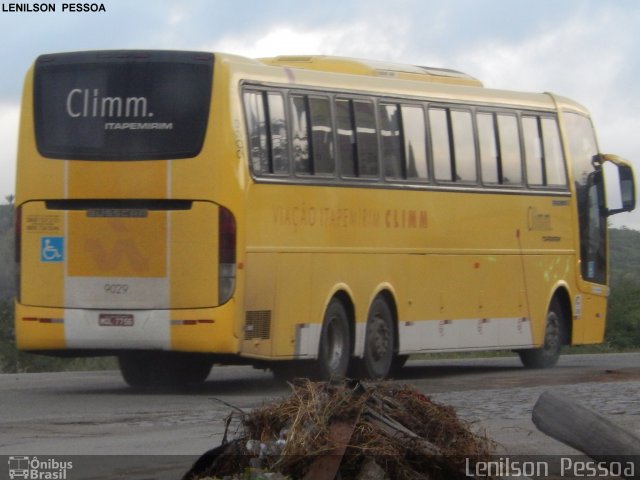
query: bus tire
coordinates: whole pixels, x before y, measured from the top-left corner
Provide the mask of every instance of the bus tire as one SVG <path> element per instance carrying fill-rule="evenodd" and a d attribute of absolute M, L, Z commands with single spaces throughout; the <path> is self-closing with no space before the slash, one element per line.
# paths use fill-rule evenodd
<path fill-rule="evenodd" d="M 184 386 L 190 384 L 198 384 L 202 383 L 208 378 L 214 361 L 206 355 L 194 353 L 174 353 L 170 361 L 173 364 L 168 367 L 173 370 L 174 379 L 173 384 L 179 386 Z"/>
<path fill-rule="evenodd" d="M 559 358 L 562 345 L 563 311 L 558 301 L 554 297 L 548 309 L 545 330 L 543 347 L 518 351 L 522 363 L 525 368 L 536 369 L 549 368 L 554 366 L 557 362 Z"/>
<path fill-rule="evenodd" d="M 375 379 L 382 379 L 388 376 L 392 368 L 395 355 L 394 354 L 395 337 L 394 332 L 394 317 L 387 301 L 382 297 L 378 296 L 374 300 L 370 308 L 367 320 L 365 338 L 365 343 L 363 357 L 358 363 L 359 376 L 364 378 Z"/>
<path fill-rule="evenodd" d="M 132 388 L 143 389 L 156 387 L 160 385 L 161 381 L 159 371 L 158 353 L 154 352 L 128 352 L 118 356 L 118 361 L 121 374 L 126 383 Z"/>
<path fill-rule="evenodd" d="M 330 302 L 327 308 L 324 316 L 320 339 L 317 364 L 318 368 L 317 374 L 311 376 L 319 376 L 321 380 L 336 380 L 343 379 L 346 375 L 351 356 L 352 348 L 349 319 L 346 309 L 340 300 L 333 298 Z"/>
<path fill-rule="evenodd" d="M 409 355 L 395 355 L 391 366 L 391 374 L 396 373 L 400 371 L 404 366 L 408 360 L 409 359 Z"/>
<path fill-rule="evenodd" d="M 310 362 L 305 361 L 287 360 L 283 361 L 273 362 L 270 366 L 274 379 L 278 383 L 284 384 L 299 378 L 305 378 L 310 377 L 314 370 L 315 364 L 312 368 L 308 365 Z"/>
<path fill-rule="evenodd" d="M 209 375 L 213 362 L 204 355 L 173 352 L 143 352 L 129 352 L 119 356 L 119 364 L 122 377 L 129 386 L 140 389 L 173 389 L 182 388 L 190 384 L 196 384 L 204 382 Z"/>

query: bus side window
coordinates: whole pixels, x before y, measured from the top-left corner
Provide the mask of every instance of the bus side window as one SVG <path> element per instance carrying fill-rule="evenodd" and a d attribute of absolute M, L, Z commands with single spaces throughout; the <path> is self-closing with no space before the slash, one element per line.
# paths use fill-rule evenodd
<path fill-rule="evenodd" d="M 341 174 L 346 177 L 358 177 L 358 163 L 357 165 L 358 151 L 356 141 L 353 108 L 353 100 L 339 99 L 336 102 L 336 117 L 337 123 L 336 127 L 338 156 L 341 169 Z"/>
<path fill-rule="evenodd" d="M 287 130 L 285 119 L 284 103 L 281 93 L 269 92 L 268 95 L 269 125 L 271 142 L 272 173 L 285 175 L 289 173 L 289 151 Z"/>
<path fill-rule="evenodd" d="M 422 181 L 428 180 L 429 174 L 427 162 L 426 141 L 426 129 L 425 125 L 424 112 L 421 106 L 415 106 L 403 105 L 401 108 L 404 143 L 404 148 L 406 163 L 405 170 L 407 179 L 423 180 Z"/>
<path fill-rule="evenodd" d="M 374 107 L 372 101 L 363 101 L 357 100 L 353 102 L 355 118 L 358 160 L 358 177 L 379 177 L 378 146 L 378 139 Z"/>
<path fill-rule="evenodd" d="M 509 114 L 497 114 L 497 120 L 499 137 L 501 168 L 501 184 L 506 185 L 522 185 L 522 164 L 520 144 L 520 138 L 518 129 L 517 116 Z"/>
<path fill-rule="evenodd" d="M 313 174 L 310 158 L 308 122 L 308 111 L 306 97 L 297 95 L 290 96 L 291 102 L 291 124 L 294 167 L 296 173 Z"/>
<path fill-rule="evenodd" d="M 478 113 L 477 118 L 477 123 L 479 143 L 480 150 L 481 168 L 482 179 L 484 184 L 494 185 L 499 183 L 499 161 L 497 140 L 494 122 L 494 115 L 490 113 Z"/>
<path fill-rule="evenodd" d="M 455 164 L 455 181 L 469 183 L 476 182 L 477 178 L 477 172 L 475 148 L 474 136 L 471 112 L 458 110 L 451 110 L 451 133 L 453 137 Z"/>
<path fill-rule="evenodd" d="M 400 128 L 400 122 L 399 109 L 396 104 L 381 104 L 379 108 L 381 123 L 381 127 L 380 131 L 381 137 L 381 146 L 386 177 L 396 179 L 405 177 L 403 172 L 402 143 Z"/>
<path fill-rule="evenodd" d="M 269 165 L 267 145 L 266 125 L 263 96 L 261 92 L 252 92 L 244 92 L 245 115 L 247 119 L 247 123 L 249 139 L 249 150 L 250 164 L 253 171 L 256 175 L 260 175 L 269 173 Z"/>
<path fill-rule="evenodd" d="M 522 171 L 520 143 L 517 118 L 514 114 L 492 113 L 478 113 L 476 118 L 478 131 L 482 178 L 485 185 L 502 185 L 509 186 L 522 184 Z"/>
<path fill-rule="evenodd" d="M 451 146 L 449 140 L 448 119 L 447 110 L 443 108 L 429 108 L 429 123 L 432 147 L 432 152 L 435 180 L 449 182 L 453 181 L 453 171 L 451 157 Z"/>
<path fill-rule="evenodd" d="M 538 117 L 527 116 L 522 118 L 522 122 L 524 141 L 527 178 L 527 183 L 532 186 L 543 186 L 544 184 L 542 141 L 538 127 Z"/>
<path fill-rule="evenodd" d="M 327 97 L 320 97 L 310 96 L 308 99 L 311 122 L 312 150 L 313 174 L 318 175 L 333 175 L 335 172 L 335 151 L 333 129 L 330 101 Z"/>
<path fill-rule="evenodd" d="M 564 161 L 557 122 L 554 118 L 542 118 L 541 123 L 543 138 L 547 185 L 551 187 L 565 187 L 567 182 Z"/>
<path fill-rule="evenodd" d="M 554 118 L 525 116 L 522 120 L 527 170 L 527 177 L 529 185 L 536 186 L 565 187 L 567 182 L 562 149 L 557 122 Z"/>

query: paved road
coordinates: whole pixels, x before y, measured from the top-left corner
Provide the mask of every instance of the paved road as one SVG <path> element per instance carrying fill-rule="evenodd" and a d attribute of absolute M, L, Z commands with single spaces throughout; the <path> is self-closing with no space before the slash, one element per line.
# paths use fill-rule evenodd
<path fill-rule="evenodd" d="M 76 457 L 76 470 L 66 478 L 177 478 L 199 454 L 220 444 L 224 428 L 224 420 L 232 409 L 229 405 L 242 409 L 250 409 L 288 394 L 288 386 L 275 384 L 270 373 L 246 367 L 216 367 L 204 385 L 180 394 L 135 392 L 127 388 L 117 372 L 80 372 L 76 373 L 0 375 L 0 455 L 37 456 L 42 459 L 76 455 L 98 455 L 102 457 Z M 396 381 L 410 384 L 440 402 L 454 406 L 461 417 L 474 423 L 474 428 L 483 429 L 500 444 L 500 451 L 512 454 L 554 454 L 574 453 L 571 449 L 539 433 L 530 421 L 531 410 L 540 393 L 547 389 L 553 389 L 573 398 L 640 433 L 640 353 L 608 355 L 565 355 L 554 369 L 539 371 L 524 370 L 516 358 L 422 361 L 409 361 Z M 4 474 L 4 467 L 0 463 L 0 479 Z"/>

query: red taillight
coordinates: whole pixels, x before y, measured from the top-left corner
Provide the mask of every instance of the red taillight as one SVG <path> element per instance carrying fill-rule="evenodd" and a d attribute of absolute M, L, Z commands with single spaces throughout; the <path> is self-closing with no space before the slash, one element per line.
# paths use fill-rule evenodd
<path fill-rule="evenodd" d="M 48 324 L 62 324 L 64 323 L 64 319 L 60 318 L 53 318 L 27 317 L 23 317 L 22 320 L 28 322 L 36 322 Z"/>
<path fill-rule="evenodd" d="M 236 224 L 232 213 L 227 209 L 223 207 L 219 207 L 219 259 L 220 263 L 235 263 L 236 257 Z"/>
<path fill-rule="evenodd" d="M 223 207 L 219 207 L 219 263 L 218 267 L 219 277 L 218 286 L 219 304 L 224 303 L 230 299 L 235 286 L 236 268 L 236 223 L 233 214 L 227 209 Z"/>

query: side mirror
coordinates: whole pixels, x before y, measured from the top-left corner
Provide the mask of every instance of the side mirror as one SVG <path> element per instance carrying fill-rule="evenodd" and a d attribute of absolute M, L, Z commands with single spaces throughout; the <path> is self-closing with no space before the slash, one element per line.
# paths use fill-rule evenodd
<path fill-rule="evenodd" d="M 635 182 L 633 170 L 630 164 L 625 160 L 615 155 L 607 154 L 603 154 L 601 157 L 602 162 L 609 162 L 617 167 L 618 185 L 620 194 L 621 208 L 611 209 L 607 209 L 607 216 L 609 216 L 624 212 L 630 212 L 634 210 L 636 203 Z"/>
<path fill-rule="evenodd" d="M 619 166 L 620 187 L 622 202 L 622 211 L 629 212 L 635 209 L 636 199 L 635 188 L 635 184 L 633 172 L 629 165 Z"/>

